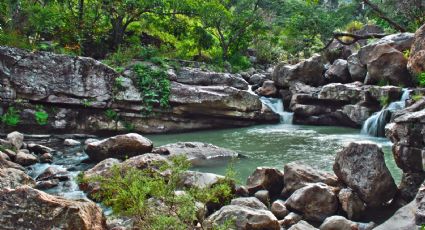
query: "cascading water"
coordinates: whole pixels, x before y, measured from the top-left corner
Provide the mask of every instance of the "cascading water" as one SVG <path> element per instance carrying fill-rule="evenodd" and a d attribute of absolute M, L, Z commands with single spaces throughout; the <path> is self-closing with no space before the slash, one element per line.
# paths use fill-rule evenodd
<path fill-rule="evenodd" d="M 399 110 L 404 109 L 406 104 L 406 100 L 408 100 L 410 95 L 410 91 L 404 88 L 403 93 L 401 99 L 398 101 L 390 103 L 387 107 L 378 112 L 374 114 L 366 120 L 362 127 L 361 134 L 364 134 L 372 136 L 385 136 L 385 127 L 388 122 L 389 122 L 392 113 Z"/>
<path fill-rule="evenodd" d="M 280 116 L 280 122 L 284 124 L 292 124 L 293 118 L 293 113 L 284 111 L 283 100 L 278 98 L 272 98 L 264 97 L 260 97 L 260 99 L 262 102 L 264 104 L 269 107 L 272 111 Z"/>

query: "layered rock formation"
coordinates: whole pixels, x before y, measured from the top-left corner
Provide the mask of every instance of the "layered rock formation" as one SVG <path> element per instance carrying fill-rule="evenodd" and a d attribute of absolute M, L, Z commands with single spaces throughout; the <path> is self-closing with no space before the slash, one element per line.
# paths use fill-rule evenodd
<path fill-rule="evenodd" d="M 261 103 L 257 96 L 247 91 L 248 83 L 238 75 L 208 72 L 197 69 L 183 68 L 180 72 L 168 71 L 171 82 L 170 109 L 154 110 L 154 114 L 147 116 L 141 114 L 143 100 L 133 75 L 130 71 L 125 71 L 123 76 L 107 66 L 91 58 L 74 57 L 43 52 L 34 53 L 14 48 L 0 47 L 0 97 L 1 107 L 0 114 L 4 114 L 11 105 L 18 109 L 20 117 L 19 129 L 35 133 L 45 132 L 68 133 L 72 132 L 101 133 L 127 131 L 130 126 L 133 131 L 148 133 L 177 132 L 199 129 L 234 127 L 251 125 L 261 123 L 277 122 L 279 117 L 269 112 L 265 112 Z M 35 120 L 36 105 L 43 105 L 48 115 L 48 124 L 41 127 Z M 119 120 L 109 118 L 104 114 L 107 109 L 116 110 Z M 12 129 L 7 126 L 2 126 L 3 133 Z M 116 86 L 117 77 L 120 81 L 120 91 Z"/>

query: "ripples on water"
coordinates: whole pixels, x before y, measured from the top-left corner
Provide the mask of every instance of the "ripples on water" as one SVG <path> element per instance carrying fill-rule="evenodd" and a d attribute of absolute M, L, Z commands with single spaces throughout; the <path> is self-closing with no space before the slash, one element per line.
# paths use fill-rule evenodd
<path fill-rule="evenodd" d="M 359 130 L 350 128 L 336 127 L 302 126 L 294 125 L 278 124 L 280 125 L 267 125 L 244 128 L 196 132 L 181 134 L 157 135 L 151 135 L 147 137 L 153 141 L 155 146 L 182 141 L 194 141 L 207 142 L 222 147 L 231 149 L 247 156 L 234 162 L 233 166 L 238 174 L 238 179 L 243 183 L 256 167 L 263 166 L 269 166 L 283 169 L 283 165 L 295 161 L 310 165 L 316 168 L 331 171 L 336 152 L 341 149 L 344 145 L 354 141 L 362 141 L 366 140 L 374 142 L 380 145 L 384 151 L 387 164 L 396 181 L 400 180 L 400 171 L 396 166 L 392 157 L 391 148 L 391 143 L 385 138 L 377 138 L 359 134 Z M 227 166 L 223 165 L 219 166 L 215 165 L 196 169 L 203 171 L 224 174 Z"/>

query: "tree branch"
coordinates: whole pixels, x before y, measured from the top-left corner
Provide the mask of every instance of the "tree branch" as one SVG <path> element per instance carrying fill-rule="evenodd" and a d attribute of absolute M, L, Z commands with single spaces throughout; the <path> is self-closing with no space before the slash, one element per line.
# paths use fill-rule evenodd
<path fill-rule="evenodd" d="M 392 26 L 396 29 L 401 32 L 405 32 L 408 30 L 393 20 L 386 16 L 384 12 L 376 5 L 372 3 L 368 0 L 362 0 L 364 4 L 368 5 L 371 9 L 377 13 L 380 18 L 386 21 Z"/>
<path fill-rule="evenodd" d="M 335 33 L 333 34 L 333 38 L 329 41 L 323 49 L 324 50 L 328 48 L 334 40 L 336 40 L 340 43 L 344 45 L 351 45 L 355 43 L 360 40 L 363 40 L 377 38 L 382 38 L 388 35 L 386 34 L 378 33 L 374 33 L 362 35 L 359 35 L 350 33 L 338 32 L 340 33 Z M 341 37 L 348 37 L 352 38 L 352 40 L 347 42 L 342 40 Z"/>

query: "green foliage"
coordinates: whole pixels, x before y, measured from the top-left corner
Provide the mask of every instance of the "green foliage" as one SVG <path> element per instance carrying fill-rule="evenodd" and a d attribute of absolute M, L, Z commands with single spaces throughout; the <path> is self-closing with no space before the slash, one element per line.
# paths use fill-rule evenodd
<path fill-rule="evenodd" d="M 91 106 L 93 102 L 91 99 L 83 99 L 82 102 L 84 107 L 86 107 L 86 108 Z"/>
<path fill-rule="evenodd" d="M 425 72 L 423 72 L 417 75 L 417 80 L 420 87 L 425 87 Z"/>
<path fill-rule="evenodd" d="M 387 79 L 380 79 L 377 84 L 379 86 L 384 86 L 389 85 L 389 83 Z"/>
<path fill-rule="evenodd" d="M 135 125 L 133 123 L 125 121 L 123 121 L 123 125 L 125 129 L 127 132 L 131 132 L 135 130 Z"/>
<path fill-rule="evenodd" d="M 350 33 L 354 33 L 354 32 L 359 30 L 363 28 L 364 24 L 362 22 L 354 20 L 354 21 L 349 22 L 346 26 L 345 29 L 346 32 Z"/>
<path fill-rule="evenodd" d="M 133 67 L 137 77 L 137 84 L 142 95 L 143 104 L 144 108 L 144 112 L 150 113 L 155 105 L 158 105 L 163 108 L 167 108 L 169 105 L 170 88 L 170 84 L 167 73 L 161 69 L 155 69 L 145 65 L 138 64 Z"/>
<path fill-rule="evenodd" d="M 416 102 L 422 99 L 424 96 L 422 93 L 417 92 L 415 93 L 411 96 L 411 99 Z"/>
<path fill-rule="evenodd" d="M 7 112 L 2 115 L 1 117 L 1 121 L 5 124 L 11 126 L 15 126 L 19 124 L 20 122 L 20 116 L 19 111 L 14 107 L 12 106 L 8 108 Z"/>
<path fill-rule="evenodd" d="M 119 115 L 115 110 L 111 109 L 107 109 L 104 113 L 105 115 L 109 120 L 117 122 L 119 119 Z"/>
<path fill-rule="evenodd" d="M 389 96 L 388 95 L 386 96 L 381 96 L 379 99 L 379 101 L 381 106 L 384 107 L 388 106 L 391 102 L 391 100 Z"/>
<path fill-rule="evenodd" d="M 103 204 L 112 208 L 114 214 L 132 217 L 135 221 L 136 226 L 142 229 L 179 229 L 183 230 L 190 229 L 194 229 L 197 222 L 201 223 L 204 221 L 197 216 L 197 208 L 195 202 L 199 201 L 218 200 L 215 196 L 219 190 L 224 191 L 229 191 L 232 189 L 225 183 L 221 183 L 213 194 L 209 189 L 202 190 L 194 188 L 188 189 L 181 186 L 181 180 L 184 173 L 190 168 L 190 162 L 183 156 L 179 156 L 171 159 L 173 164 L 158 163 L 144 169 L 139 169 L 132 167 L 114 166 L 111 171 L 111 175 L 107 177 L 94 177 L 87 180 L 90 182 L 97 182 L 100 186 L 100 190 L 95 195 Z M 199 194 L 203 194 L 206 199 L 202 200 L 197 199 Z M 168 177 L 161 174 L 165 171 L 170 172 Z M 177 189 L 184 192 L 176 194 Z M 226 223 L 228 228 L 231 223 Z"/>
<path fill-rule="evenodd" d="M 403 56 L 407 59 L 409 59 L 411 52 L 410 54 L 410 49 L 406 49 L 408 50 L 403 51 Z"/>
<path fill-rule="evenodd" d="M 48 120 L 49 116 L 47 112 L 45 111 L 43 106 L 39 105 L 37 106 L 36 107 L 35 118 L 36 122 L 40 125 L 46 125 L 48 124 Z"/>

